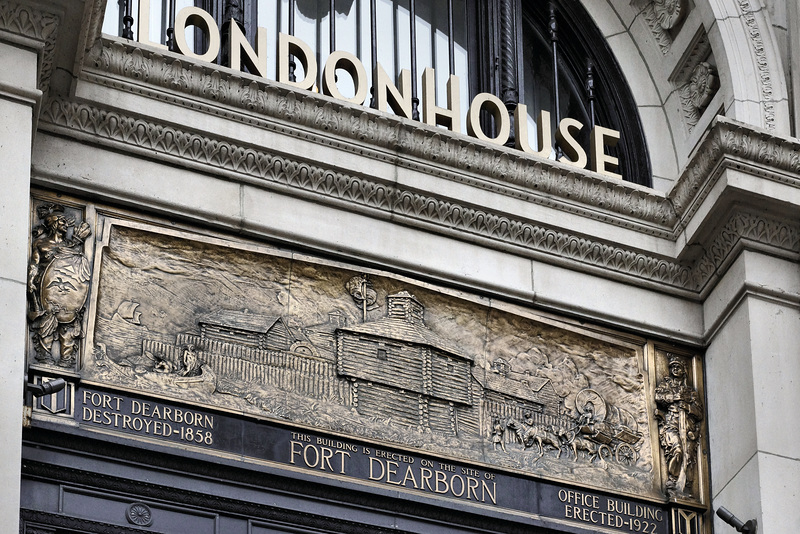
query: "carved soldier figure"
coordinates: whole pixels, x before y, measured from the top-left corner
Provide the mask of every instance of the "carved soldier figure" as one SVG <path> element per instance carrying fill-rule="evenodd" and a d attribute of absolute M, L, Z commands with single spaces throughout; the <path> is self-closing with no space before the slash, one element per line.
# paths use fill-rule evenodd
<path fill-rule="evenodd" d="M 48 203 L 38 207 L 36 212 L 42 224 L 35 228 L 28 273 L 29 321 L 32 329 L 37 361 L 45 363 L 56 363 L 53 354 L 53 343 L 57 339 L 59 343 L 58 365 L 65 367 L 74 365 L 77 340 L 82 337 L 82 318 L 89 285 L 90 274 L 89 263 L 83 252 L 83 242 L 92 233 L 87 223 L 83 222 L 75 229 L 75 220 L 63 216 L 64 206 Z M 70 238 L 68 234 L 70 228 L 74 228 Z"/>
<path fill-rule="evenodd" d="M 694 477 L 699 431 L 698 424 L 702 419 L 702 405 L 694 388 L 687 384 L 686 371 L 682 359 L 678 356 L 669 354 L 669 375 L 660 382 L 655 391 L 655 400 L 658 407 L 656 413 L 659 423 L 659 436 L 666 463 L 668 478 L 666 485 L 668 493 L 673 497 L 687 496 L 691 493 Z"/>
<path fill-rule="evenodd" d="M 503 452 L 507 452 L 505 447 L 504 440 L 505 427 L 500 420 L 500 418 L 495 415 L 492 420 L 492 441 L 494 450 L 501 448 Z"/>

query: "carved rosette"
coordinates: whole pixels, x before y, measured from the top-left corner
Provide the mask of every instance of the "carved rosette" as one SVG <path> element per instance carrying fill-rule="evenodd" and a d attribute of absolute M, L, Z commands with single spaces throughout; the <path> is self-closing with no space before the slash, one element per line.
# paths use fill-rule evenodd
<path fill-rule="evenodd" d="M 670 30 L 676 27 L 685 16 L 686 12 L 686 0 L 653 0 L 653 6 L 657 22 L 660 27 L 665 30 Z"/>
<path fill-rule="evenodd" d="M 81 216 L 80 210 L 51 202 L 40 202 L 35 206 L 36 222 L 34 226 L 27 280 L 28 300 L 28 319 L 35 360 L 39 363 L 56 365 L 66 368 L 74 368 L 79 348 L 79 341 L 83 336 L 83 318 L 89 289 L 90 263 L 84 252 L 84 242 L 92 233 L 87 221 L 78 222 L 77 218 Z"/>
<path fill-rule="evenodd" d="M 681 98 L 684 116 L 690 133 L 697 124 L 700 118 L 710 103 L 719 88 L 719 81 L 714 67 L 706 61 L 702 61 L 695 66 L 687 83 L 681 87 Z"/>
<path fill-rule="evenodd" d="M 149 526 L 152 524 L 153 520 L 152 512 L 149 506 L 145 504 L 136 502 L 128 506 L 126 510 L 126 518 L 129 523 L 139 526 Z"/>

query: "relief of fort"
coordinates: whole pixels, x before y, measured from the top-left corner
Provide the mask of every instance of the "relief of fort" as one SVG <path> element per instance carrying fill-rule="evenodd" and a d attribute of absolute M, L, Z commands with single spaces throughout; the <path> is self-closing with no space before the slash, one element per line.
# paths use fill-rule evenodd
<path fill-rule="evenodd" d="M 113 232 L 109 243 L 96 257 L 102 264 L 89 349 L 82 369 L 85 380 L 143 390 L 179 400 L 236 410 L 253 415 L 492 465 L 567 478 L 609 488 L 638 486 L 646 492 L 653 488 L 653 467 L 644 379 L 637 350 L 604 337 L 499 310 L 408 280 L 374 272 L 370 274 L 293 258 L 260 254 L 232 254 L 223 247 L 124 229 Z"/>

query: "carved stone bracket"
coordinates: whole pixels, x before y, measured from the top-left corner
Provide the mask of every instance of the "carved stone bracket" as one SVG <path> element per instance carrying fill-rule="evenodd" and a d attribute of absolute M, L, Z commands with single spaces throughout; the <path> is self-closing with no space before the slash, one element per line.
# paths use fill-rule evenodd
<path fill-rule="evenodd" d="M 693 292 L 701 290 L 741 237 L 786 250 L 797 251 L 797 228 L 787 223 L 752 214 L 734 214 L 715 243 L 697 263 L 686 265 L 664 258 L 607 244 L 585 237 L 545 227 L 507 214 L 460 204 L 450 199 L 403 189 L 361 176 L 331 171 L 321 166 L 270 153 L 251 146 L 241 145 L 164 125 L 156 125 L 115 112 L 103 111 L 81 104 L 55 100 L 43 112 L 43 118 L 53 125 L 83 131 L 106 145 L 130 144 L 167 157 L 183 159 L 255 179 L 264 185 L 315 197 L 320 201 L 337 202 L 342 200 L 374 211 L 375 216 L 404 217 L 407 224 L 438 228 L 441 233 L 473 239 L 487 239 L 530 255 L 544 254 Z M 785 143 L 778 143 L 767 134 L 759 135 L 732 122 L 719 119 L 710 139 L 704 142 L 695 161 L 673 190 L 673 202 L 686 217 L 707 193 L 711 171 L 726 154 L 736 154 L 779 167 L 800 169 L 800 157 L 797 150 Z M 546 182 L 550 176 L 548 166 L 536 163 L 531 170 L 532 178 Z M 645 204 L 649 199 L 645 196 L 638 199 Z"/>
<path fill-rule="evenodd" d="M 682 220 L 690 218 L 708 194 L 718 175 L 715 171 L 725 159 L 733 159 L 763 168 L 761 175 L 768 179 L 800 186 L 797 179 L 790 176 L 800 174 L 800 143 L 795 140 L 776 137 L 768 132 L 755 130 L 748 126 L 720 116 L 716 118 L 708 134 L 700 145 L 688 167 L 670 192 L 669 197 Z"/>
<path fill-rule="evenodd" d="M 692 71 L 689 79 L 680 89 L 680 96 L 683 109 L 683 114 L 686 125 L 689 132 L 693 131 L 703 113 L 712 99 L 719 87 L 719 82 L 715 68 L 707 62 L 704 61 L 697 64 Z"/>
<path fill-rule="evenodd" d="M 11 33 L 41 41 L 43 45 L 42 57 L 39 72 L 39 89 L 46 94 L 49 88 L 50 78 L 53 68 L 55 46 L 60 23 L 60 17 L 52 13 L 35 9 L 28 5 L 23 5 L 4 0 L 0 4 L 0 29 Z"/>

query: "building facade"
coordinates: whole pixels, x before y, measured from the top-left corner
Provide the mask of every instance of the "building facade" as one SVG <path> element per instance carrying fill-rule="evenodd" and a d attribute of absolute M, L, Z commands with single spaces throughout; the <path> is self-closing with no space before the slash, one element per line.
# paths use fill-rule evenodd
<path fill-rule="evenodd" d="M 210 1 L 0 0 L 0 154 L 3 162 L 0 354 L 3 532 L 47 533 L 234 532 L 591 532 L 724 533 L 733 527 L 714 514 L 721 506 L 767 533 L 794 532 L 800 525 L 800 435 L 791 412 L 800 401 L 800 51 L 800 12 L 795 2 L 780 0 L 566 0 L 538 5 L 517 1 Z"/>

